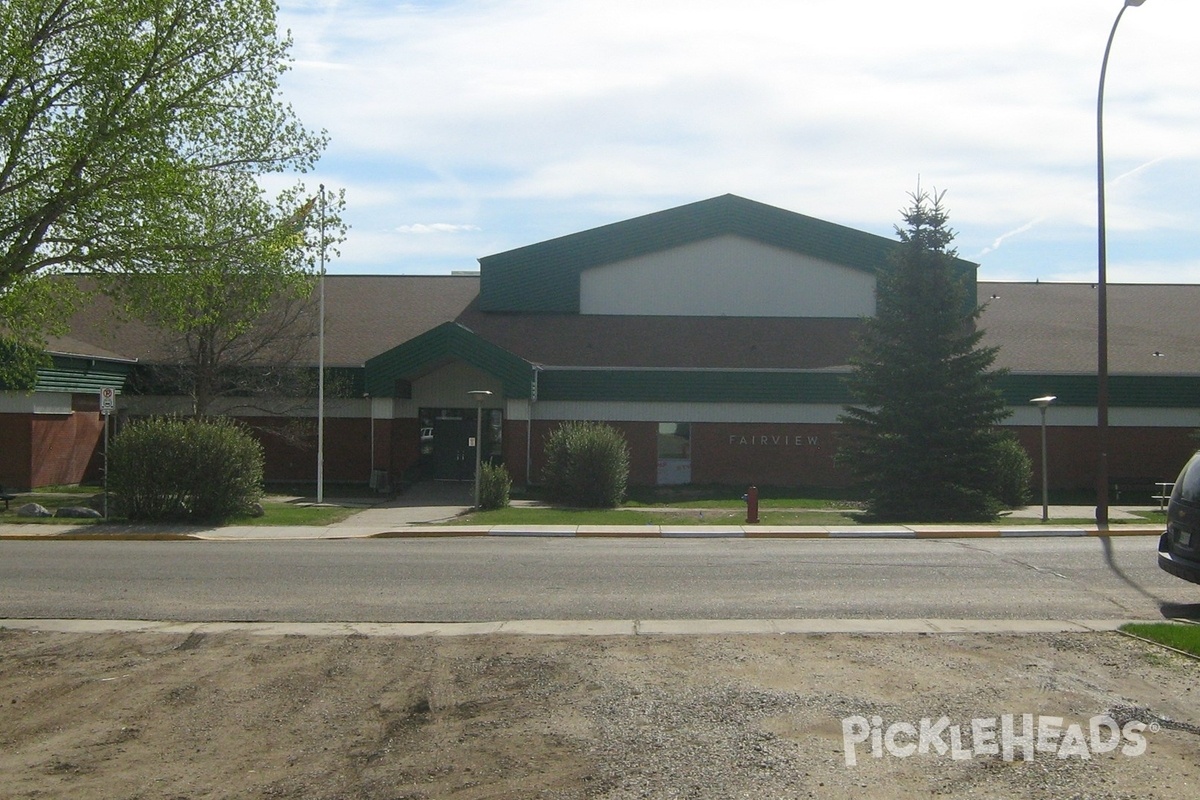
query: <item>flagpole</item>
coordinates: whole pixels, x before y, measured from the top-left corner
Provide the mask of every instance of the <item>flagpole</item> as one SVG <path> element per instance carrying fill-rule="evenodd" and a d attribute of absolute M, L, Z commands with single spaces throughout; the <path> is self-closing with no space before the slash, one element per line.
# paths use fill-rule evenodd
<path fill-rule="evenodd" d="M 320 252 L 319 261 L 319 300 L 318 415 L 317 482 L 317 504 L 324 504 L 324 471 L 323 467 L 324 441 L 325 321 L 325 205 L 325 186 L 320 183 L 319 188 L 321 200 L 320 208 L 319 241 Z"/>

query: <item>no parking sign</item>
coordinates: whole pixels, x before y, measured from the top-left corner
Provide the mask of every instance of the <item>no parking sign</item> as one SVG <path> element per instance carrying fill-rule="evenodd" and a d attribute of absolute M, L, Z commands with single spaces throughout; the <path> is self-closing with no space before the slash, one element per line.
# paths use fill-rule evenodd
<path fill-rule="evenodd" d="M 111 413 L 115 410 L 115 389 L 111 387 L 105 387 L 100 390 L 100 409 L 102 414 L 107 415 Z"/>

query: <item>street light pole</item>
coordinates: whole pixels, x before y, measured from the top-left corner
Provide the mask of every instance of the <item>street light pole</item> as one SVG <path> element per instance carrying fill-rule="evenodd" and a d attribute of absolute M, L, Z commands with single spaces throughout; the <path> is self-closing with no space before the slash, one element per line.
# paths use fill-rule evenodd
<path fill-rule="evenodd" d="M 318 342 L 318 420 L 317 443 L 317 505 L 324 503 L 324 432 L 325 410 L 325 251 L 325 217 L 326 209 L 325 188 L 323 183 L 319 185 L 320 197 L 319 246 L 319 319 Z"/>
<path fill-rule="evenodd" d="M 480 509 L 481 482 L 482 406 L 484 399 L 491 396 L 492 392 L 488 390 L 472 390 L 467 393 L 473 396 L 477 403 L 477 421 L 475 443 L 475 470 L 474 507 L 476 511 Z"/>
<path fill-rule="evenodd" d="M 1046 415 L 1048 406 L 1057 398 L 1053 394 L 1032 399 L 1030 402 L 1038 406 L 1041 413 L 1041 466 L 1042 500 L 1042 522 L 1048 522 L 1048 480 L 1047 457 Z"/>
<path fill-rule="evenodd" d="M 1106 226 L 1103 141 L 1103 98 L 1108 59 L 1117 28 L 1127 7 L 1142 5 L 1145 0 L 1125 0 L 1113 23 L 1103 56 L 1097 98 L 1097 173 L 1098 195 L 1098 312 L 1097 427 L 1098 460 L 1096 482 L 1097 497 L 1096 518 L 1098 527 L 1107 528 L 1109 523 L 1108 461 L 1108 413 L 1109 409 L 1108 382 L 1107 282 L 1106 271 Z"/>

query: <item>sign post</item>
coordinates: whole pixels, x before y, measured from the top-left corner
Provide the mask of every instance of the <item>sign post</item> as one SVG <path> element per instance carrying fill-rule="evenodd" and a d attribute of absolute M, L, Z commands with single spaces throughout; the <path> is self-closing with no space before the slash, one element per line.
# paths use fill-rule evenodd
<path fill-rule="evenodd" d="M 104 431 L 103 464 L 104 481 L 103 486 L 103 515 L 107 520 L 108 514 L 108 468 L 107 457 L 109 433 L 109 416 L 115 409 L 115 389 L 111 387 L 103 387 L 100 391 L 100 410 L 102 415 Z"/>

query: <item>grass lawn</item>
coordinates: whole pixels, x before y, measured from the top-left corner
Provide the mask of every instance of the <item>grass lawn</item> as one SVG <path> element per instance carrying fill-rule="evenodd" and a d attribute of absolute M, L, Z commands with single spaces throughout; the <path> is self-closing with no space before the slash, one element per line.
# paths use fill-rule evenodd
<path fill-rule="evenodd" d="M 323 526 L 342 521 L 358 511 L 363 510 L 363 506 L 345 506 L 330 504 L 317 506 L 310 503 L 291 500 L 284 500 L 267 497 L 262 502 L 264 513 L 262 517 L 243 516 L 234 518 L 227 523 L 231 525 L 264 526 Z"/>
<path fill-rule="evenodd" d="M 726 486 L 689 485 L 677 487 L 631 487 L 621 509 L 559 509 L 547 505 L 517 506 L 499 510 L 468 514 L 446 523 L 450 525 L 583 524 L 589 525 L 698 524 L 729 525 L 746 523 L 746 506 L 741 490 Z M 860 512 L 862 504 L 846 491 L 814 488 L 759 487 L 759 523 L 766 525 L 813 525 L 820 526 L 865 524 Z M 1165 522 L 1165 514 L 1147 507 L 1132 519 L 1113 519 L 1112 525 Z M 1006 526 L 1043 526 L 1040 517 L 1014 517 L 1006 515 L 995 521 Z M 1075 518 L 1053 518 L 1046 524 L 1054 527 L 1094 525 L 1094 516 Z M 1091 501 L 1085 496 L 1058 497 L 1051 495 L 1051 504 L 1087 504 Z M 535 490 L 527 494 L 514 496 L 514 500 L 542 500 L 542 495 Z"/>
<path fill-rule="evenodd" d="M 1132 623 L 1122 626 L 1121 630 L 1142 638 L 1149 639 L 1200 657 L 1200 625 L 1175 623 Z"/>
<path fill-rule="evenodd" d="M 739 511 L 744 515 L 746 503 L 743 499 L 746 490 L 725 486 L 690 485 L 678 487 L 631 487 L 624 504 L 624 508 L 729 509 Z M 853 510 L 862 506 L 854 497 L 844 491 L 812 488 L 802 488 L 759 487 L 759 511 L 769 509 L 814 509 L 825 510 L 832 509 Z"/>
<path fill-rule="evenodd" d="M 450 525 L 746 525 L 746 513 L 744 506 L 735 510 L 719 506 L 682 508 L 640 508 L 636 506 L 625 506 L 619 509 L 564 509 L 548 507 L 513 507 L 491 511 L 468 513 L 443 524 Z M 759 525 L 821 526 L 868 525 L 859 515 L 848 509 L 814 508 L 774 508 L 760 506 Z M 1094 518 L 1053 518 L 1045 524 L 1037 517 L 1002 517 L 992 523 L 1009 527 L 1042 526 L 1060 528 L 1065 526 L 1084 527 L 1094 525 Z M 1148 515 L 1134 519 L 1112 520 L 1114 528 L 1124 524 L 1143 524 L 1156 521 Z"/>
<path fill-rule="evenodd" d="M 16 498 L 10 502 L 8 511 L 0 510 L 0 523 L 47 524 L 91 524 L 97 520 L 79 519 L 17 517 L 16 510 L 21 506 L 30 503 L 37 503 L 53 513 L 59 508 L 70 506 L 88 506 L 88 499 L 103 492 L 102 487 L 90 486 L 41 487 L 37 492 L 23 493 L 16 493 Z"/>
<path fill-rule="evenodd" d="M 746 523 L 745 507 L 734 509 L 720 507 L 662 508 L 648 509 L 634 506 L 617 509 L 566 509 L 547 507 L 515 507 L 466 514 L 447 523 L 451 525 L 739 525 Z M 802 510 L 774 511 L 766 510 L 759 513 L 760 525 L 852 525 L 856 523 L 852 517 L 843 512 L 834 510 Z"/>
<path fill-rule="evenodd" d="M 293 499 L 268 495 L 262 502 L 264 513 L 262 517 L 243 516 L 231 519 L 227 524 L 258 526 L 323 526 L 338 522 L 363 509 L 365 504 L 344 505 L 330 504 L 319 506 Z M 99 487 L 46 487 L 33 492 L 18 494 L 16 499 L 10 502 L 10 511 L 0 510 L 0 523 L 16 523 L 34 525 L 89 525 L 106 522 L 125 522 L 123 518 L 113 516 L 107 520 L 46 517 L 17 517 L 16 510 L 26 503 L 38 503 L 52 512 L 63 506 L 85 506 L 87 500 L 102 491 Z"/>
<path fill-rule="evenodd" d="M 734 488 L 716 486 L 686 486 L 682 487 L 632 488 L 620 509 L 566 509 L 545 505 L 518 505 L 503 509 L 466 514 L 444 524 L 456 525 L 741 525 L 746 523 L 746 503 Z M 865 524 L 860 512 L 861 504 L 845 493 L 834 490 L 777 488 L 767 487 L 759 490 L 759 523 L 763 525 L 824 526 L 858 525 Z M 1005 515 L 995 521 L 1006 526 L 1086 526 L 1094 524 L 1094 517 L 1053 518 L 1046 524 L 1039 517 L 1014 517 Z M 1163 522 L 1166 515 L 1156 510 L 1147 509 L 1134 519 L 1113 519 L 1112 525 Z M 514 500 L 541 500 L 542 496 L 536 491 L 514 497 Z"/>
<path fill-rule="evenodd" d="M 739 489 L 723 486 L 685 486 L 679 487 L 633 488 L 621 509 L 567 509 L 538 504 L 514 506 L 498 510 L 466 514 L 446 524 L 455 525 L 745 525 L 746 504 Z M 292 487 L 271 485 L 263 502 L 263 517 L 236 517 L 227 524 L 259 526 L 322 526 L 335 523 L 380 500 L 373 491 L 354 492 L 352 487 L 338 487 L 333 501 L 319 508 L 312 503 L 310 484 Z M 858 503 L 846 493 L 833 490 L 761 487 L 759 497 L 759 523 L 765 525 L 820 526 L 849 526 L 863 524 Z M 64 505 L 83 505 L 88 498 L 102 491 L 96 486 L 52 487 L 19 495 L 8 512 L 0 512 L 0 522 L 18 522 L 26 524 L 63 524 L 63 518 L 17 518 L 14 510 L 26 502 L 37 502 L 52 511 Z M 1113 519 L 1113 525 L 1164 522 L 1165 514 L 1147 507 L 1137 518 L 1127 520 Z M 1006 526 L 1042 526 L 1040 517 L 1003 517 L 997 521 Z M 1068 519 L 1050 519 L 1049 526 L 1086 526 L 1095 523 L 1091 516 Z M 535 491 L 513 499 L 538 500 L 541 496 Z M 70 520 L 70 524 L 92 524 L 92 520 Z M 296 488 L 295 494 L 282 493 L 291 488 Z"/>

